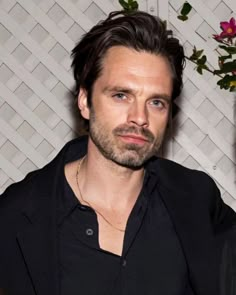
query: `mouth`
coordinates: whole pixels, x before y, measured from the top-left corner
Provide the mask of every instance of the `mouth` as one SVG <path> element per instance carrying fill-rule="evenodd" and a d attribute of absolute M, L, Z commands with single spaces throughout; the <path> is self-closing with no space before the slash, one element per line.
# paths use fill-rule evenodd
<path fill-rule="evenodd" d="M 135 134 L 126 134 L 124 135 L 119 135 L 119 136 L 124 142 L 129 143 L 137 144 L 142 145 L 150 141 L 146 138 Z"/>

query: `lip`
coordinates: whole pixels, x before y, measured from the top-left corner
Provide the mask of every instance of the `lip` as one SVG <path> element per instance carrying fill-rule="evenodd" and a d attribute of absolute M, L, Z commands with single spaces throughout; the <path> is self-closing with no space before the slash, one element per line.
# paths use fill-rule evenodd
<path fill-rule="evenodd" d="M 121 139 L 124 141 L 129 143 L 142 144 L 149 142 L 149 140 L 147 138 L 140 136 L 132 134 L 126 134 L 124 135 L 120 135 Z"/>

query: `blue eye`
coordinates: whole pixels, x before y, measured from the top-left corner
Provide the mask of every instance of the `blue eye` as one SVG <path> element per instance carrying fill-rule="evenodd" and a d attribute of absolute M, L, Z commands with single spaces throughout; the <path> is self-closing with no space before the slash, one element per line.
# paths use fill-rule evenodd
<path fill-rule="evenodd" d="M 116 98 L 120 100 L 122 100 L 126 98 L 126 95 L 123 93 L 117 93 L 112 96 L 112 97 Z"/>
<path fill-rule="evenodd" d="M 150 104 L 156 107 L 160 108 L 164 108 L 165 107 L 165 103 L 162 101 L 158 99 L 154 99 L 156 100 L 152 100 Z"/>

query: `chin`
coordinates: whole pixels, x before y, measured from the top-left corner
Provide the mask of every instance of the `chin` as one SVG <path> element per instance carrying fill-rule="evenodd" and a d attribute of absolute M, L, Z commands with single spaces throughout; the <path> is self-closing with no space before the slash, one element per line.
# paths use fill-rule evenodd
<path fill-rule="evenodd" d="M 110 160 L 111 160 L 117 164 L 121 166 L 126 167 L 132 169 L 138 169 L 142 168 L 144 164 L 151 156 L 139 157 L 136 155 L 132 155 L 128 154 L 130 155 L 123 155 L 122 157 L 114 155 Z"/>

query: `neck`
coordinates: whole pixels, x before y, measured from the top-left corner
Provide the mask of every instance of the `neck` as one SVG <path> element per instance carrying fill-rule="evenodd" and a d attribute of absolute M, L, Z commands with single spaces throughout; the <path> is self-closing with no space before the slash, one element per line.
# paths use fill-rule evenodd
<path fill-rule="evenodd" d="M 142 168 L 135 170 L 121 166 L 107 159 L 98 151 L 92 151 L 88 147 L 88 153 L 82 164 L 79 175 L 80 183 L 84 196 L 87 196 L 87 201 L 94 203 L 98 203 L 104 207 L 111 208 L 115 206 L 120 208 L 125 207 L 129 204 L 134 204 L 142 187 L 144 175 L 144 169 Z"/>

